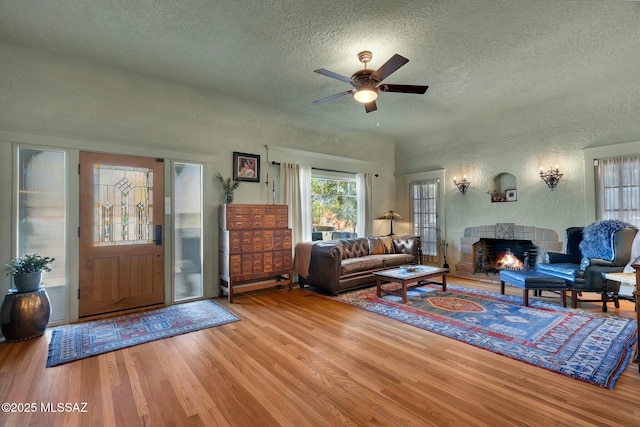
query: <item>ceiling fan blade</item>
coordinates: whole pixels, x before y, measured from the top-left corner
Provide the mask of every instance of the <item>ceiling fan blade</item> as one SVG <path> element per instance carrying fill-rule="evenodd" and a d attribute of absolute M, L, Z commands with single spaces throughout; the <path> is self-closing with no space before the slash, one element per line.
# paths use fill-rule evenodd
<path fill-rule="evenodd" d="M 370 101 L 372 102 L 366 103 L 364 105 L 366 113 L 369 113 L 377 110 L 377 105 L 375 101 Z"/>
<path fill-rule="evenodd" d="M 407 85 L 387 84 L 383 84 L 379 86 L 378 85 L 378 89 L 384 92 L 395 92 L 402 93 L 419 94 L 423 94 L 428 90 L 428 86 Z"/>
<path fill-rule="evenodd" d="M 351 84 L 352 82 L 351 78 L 341 75 L 325 69 L 318 69 L 313 71 L 316 72 L 316 73 L 345 82 Z"/>
<path fill-rule="evenodd" d="M 348 94 L 352 94 L 354 90 L 351 90 L 343 92 L 324 98 L 313 102 L 314 104 L 318 104 L 328 102 L 346 95 Z"/>
<path fill-rule="evenodd" d="M 395 55 L 374 72 L 371 76 L 373 78 L 380 82 L 396 71 L 401 67 L 406 64 L 409 60 L 397 54 L 393 54 Z"/>

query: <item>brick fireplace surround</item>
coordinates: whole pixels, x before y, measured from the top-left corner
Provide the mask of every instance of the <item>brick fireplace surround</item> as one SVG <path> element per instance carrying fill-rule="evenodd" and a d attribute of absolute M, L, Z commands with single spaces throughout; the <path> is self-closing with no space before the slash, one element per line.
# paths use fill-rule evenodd
<path fill-rule="evenodd" d="M 465 228 L 463 237 L 460 240 L 460 260 L 456 265 L 456 271 L 467 274 L 474 274 L 473 255 L 473 244 L 477 242 L 482 238 L 488 238 L 510 240 L 530 240 L 542 250 L 549 251 L 557 251 L 561 252 L 563 249 L 563 243 L 558 240 L 558 235 L 554 230 L 529 226 L 517 225 L 514 223 L 497 223 L 499 224 L 471 227 Z"/>

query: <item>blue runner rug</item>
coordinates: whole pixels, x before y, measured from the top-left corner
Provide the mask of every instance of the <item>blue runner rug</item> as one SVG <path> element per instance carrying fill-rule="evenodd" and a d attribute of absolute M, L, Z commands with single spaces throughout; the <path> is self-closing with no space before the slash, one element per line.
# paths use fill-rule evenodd
<path fill-rule="evenodd" d="M 80 323 L 52 328 L 52 336 L 49 346 L 46 368 L 72 361 L 164 338 L 238 321 L 238 318 L 212 300 L 199 301 L 175 305 L 155 310 L 90 322 Z"/>
<path fill-rule="evenodd" d="M 637 340 L 635 319 L 571 309 L 539 301 L 532 301 L 529 308 L 522 305 L 522 298 L 447 284 L 447 292 L 442 292 L 441 287 L 431 285 L 412 289 L 408 293 L 408 304 L 402 304 L 400 296 L 386 295 L 382 298 L 376 297 L 376 288 L 365 288 L 330 298 L 394 319 L 518 360 L 603 387 L 611 389 L 629 361 L 632 346 Z"/>

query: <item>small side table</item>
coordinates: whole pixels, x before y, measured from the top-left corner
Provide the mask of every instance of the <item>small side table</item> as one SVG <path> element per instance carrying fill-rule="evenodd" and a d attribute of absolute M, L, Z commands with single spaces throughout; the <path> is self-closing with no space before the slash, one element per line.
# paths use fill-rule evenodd
<path fill-rule="evenodd" d="M 7 292 L 0 310 L 0 328 L 7 342 L 15 342 L 27 340 L 44 335 L 51 313 L 50 301 L 47 293 L 44 287 L 40 287 L 38 290 L 30 292 L 18 292 L 14 287 Z"/>

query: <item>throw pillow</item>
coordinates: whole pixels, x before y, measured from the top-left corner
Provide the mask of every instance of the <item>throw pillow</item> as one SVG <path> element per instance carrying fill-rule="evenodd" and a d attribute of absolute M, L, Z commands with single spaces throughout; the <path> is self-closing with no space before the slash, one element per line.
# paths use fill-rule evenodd
<path fill-rule="evenodd" d="M 385 254 L 385 248 L 384 246 L 378 237 L 368 237 L 369 245 L 369 253 L 372 255 L 378 255 Z"/>
<path fill-rule="evenodd" d="M 384 247 L 385 252 L 383 253 L 387 254 L 391 254 L 395 253 L 395 252 L 392 239 L 389 235 L 385 237 L 380 237 L 379 239 Z"/>

